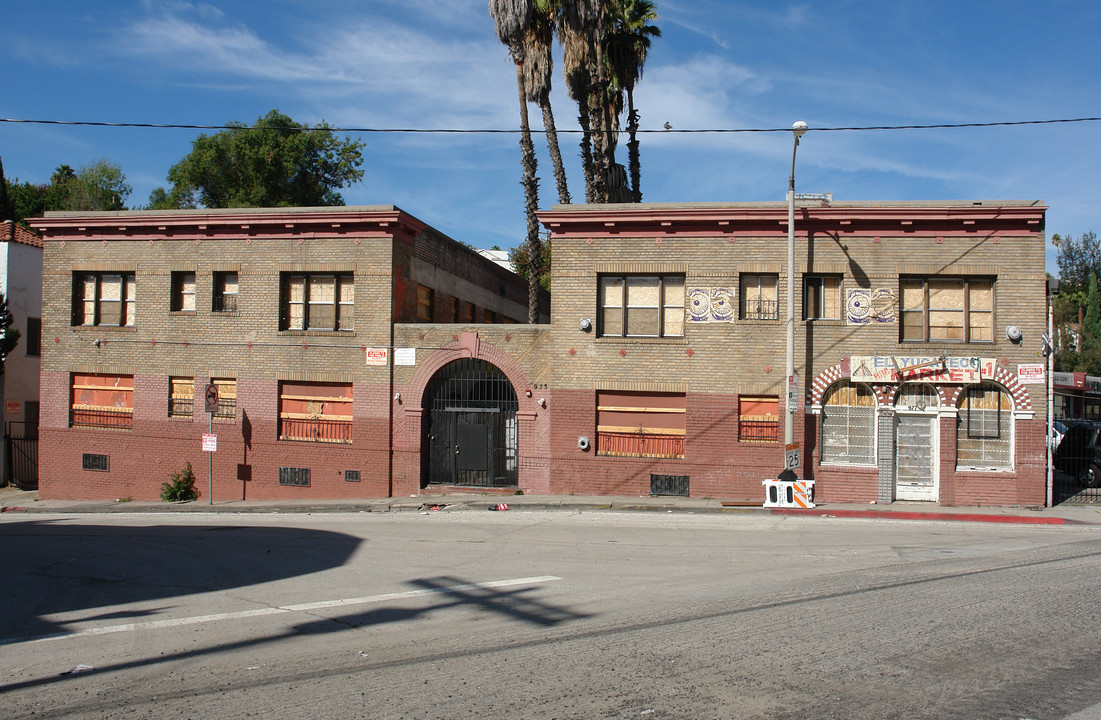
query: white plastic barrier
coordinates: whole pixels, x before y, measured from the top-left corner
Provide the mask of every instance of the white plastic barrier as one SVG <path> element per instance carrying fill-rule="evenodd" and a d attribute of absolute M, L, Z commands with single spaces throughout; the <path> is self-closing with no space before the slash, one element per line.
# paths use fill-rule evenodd
<path fill-rule="evenodd" d="M 765 489 L 765 498 L 764 507 L 787 507 L 810 508 L 816 507 L 813 501 L 813 481 L 799 480 L 795 481 L 763 480 L 762 483 Z"/>

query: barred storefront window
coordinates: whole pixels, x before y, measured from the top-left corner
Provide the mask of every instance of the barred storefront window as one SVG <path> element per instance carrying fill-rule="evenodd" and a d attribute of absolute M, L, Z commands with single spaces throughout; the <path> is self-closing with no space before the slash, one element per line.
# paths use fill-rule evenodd
<path fill-rule="evenodd" d="M 876 461 L 875 442 L 876 399 L 873 391 L 866 385 L 843 380 L 830 388 L 824 397 L 821 418 L 821 441 L 820 464 L 874 465 Z"/>
<path fill-rule="evenodd" d="M 1003 388 L 992 383 L 983 383 L 967 389 L 961 394 L 957 419 L 957 468 L 983 470 L 1013 470 L 1013 442 L 1014 428 L 1012 400 Z"/>

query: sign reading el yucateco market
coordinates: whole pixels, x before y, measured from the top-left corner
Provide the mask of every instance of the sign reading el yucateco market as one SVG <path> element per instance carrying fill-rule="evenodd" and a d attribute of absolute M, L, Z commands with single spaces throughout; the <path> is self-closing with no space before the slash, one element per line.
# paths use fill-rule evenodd
<path fill-rule="evenodd" d="M 878 383 L 894 383 L 914 381 L 922 381 L 953 384 L 972 384 L 993 378 L 996 370 L 996 358 L 934 356 L 853 356 L 847 359 L 847 375 L 852 381 Z M 842 374 L 846 374 L 845 359 L 842 360 Z"/>

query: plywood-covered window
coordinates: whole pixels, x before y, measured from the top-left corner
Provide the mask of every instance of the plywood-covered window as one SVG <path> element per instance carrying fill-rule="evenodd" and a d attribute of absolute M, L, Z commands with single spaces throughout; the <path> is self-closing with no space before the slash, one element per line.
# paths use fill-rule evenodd
<path fill-rule="evenodd" d="M 679 337 L 684 335 L 685 293 L 684 275 L 606 275 L 599 278 L 600 325 L 599 332 L 601 336 L 622 337 Z"/>
<path fill-rule="evenodd" d="M 194 271 L 176 271 L 171 273 L 170 304 L 170 310 L 174 312 L 194 312 L 196 308 L 195 302 L 196 290 L 196 276 Z"/>
<path fill-rule="evenodd" d="M 1011 470 L 1013 466 L 1013 440 L 1014 428 L 1012 399 L 1004 389 L 992 383 L 983 383 L 966 389 L 960 395 L 956 429 L 957 443 L 957 467 L 963 469 Z"/>
<path fill-rule="evenodd" d="M 433 322 L 434 316 L 434 289 L 421 285 L 417 285 L 417 295 L 416 322 Z"/>
<path fill-rule="evenodd" d="M 596 453 L 601 455 L 666 458 L 683 458 L 685 434 L 685 394 L 673 393 L 622 391 L 597 391 L 597 436 Z"/>
<path fill-rule="evenodd" d="M 134 383 L 132 375 L 101 374 L 90 374 L 72 373 L 71 378 L 71 400 L 70 427 L 76 427 L 129 430 L 133 428 L 133 401 Z"/>
<path fill-rule="evenodd" d="M 352 273 L 282 273 L 282 311 L 281 330 L 354 330 L 354 282 Z"/>
<path fill-rule="evenodd" d="M 779 441 L 779 399 L 775 396 L 740 396 L 739 401 L 739 441 L 754 443 L 775 443 Z"/>
<path fill-rule="evenodd" d="M 821 416 L 821 439 L 820 464 L 874 465 L 876 461 L 875 445 L 876 431 L 876 399 L 874 393 L 868 385 L 842 380 L 831 387 L 824 395 Z"/>
<path fill-rule="evenodd" d="M 992 343 L 994 338 L 994 280 L 988 278 L 904 277 L 900 279 L 901 299 L 901 341 L 915 341 Z"/>
<path fill-rule="evenodd" d="M 351 383 L 316 383 L 283 381 L 280 385 L 279 416 L 279 439 L 286 440 L 332 443 L 350 443 L 353 417 L 353 387 Z"/>
<path fill-rule="evenodd" d="M 169 417 L 193 417 L 194 403 L 194 377 L 170 377 L 168 412 Z"/>
<path fill-rule="evenodd" d="M 136 282 L 134 272 L 98 272 L 96 273 L 74 273 L 73 280 L 74 289 L 73 296 L 72 326 L 133 326 L 135 322 L 135 306 Z"/>
<path fill-rule="evenodd" d="M 213 378 L 210 382 L 217 387 L 218 393 L 218 402 L 217 411 L 213 414 L 213 418 L 232 420 L 236 418 L 237 383 L 236 379 L 226 378 Z"/>
<path fill-rule="evenodd" d="M 740 278 L 740 319 L 759 320 L 778 320 L 778 274 L 742 274 Z"/>
<path fill-rule="evenodd" d="M 815 319 L 824 319 L 839 320 L 841 316 L 841 304 L 840 299 L 841 275 L 806 275 L 804 279 L 804 297 L 803 316 L 804 320 Z"/>

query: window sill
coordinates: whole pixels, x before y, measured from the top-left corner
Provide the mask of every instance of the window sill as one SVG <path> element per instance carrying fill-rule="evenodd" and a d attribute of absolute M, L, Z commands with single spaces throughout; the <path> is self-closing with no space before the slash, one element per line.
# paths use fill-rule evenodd
<path fill-rule="evenodd" d="M 838 318 L 804 318 L 803 322 L 807 324 L 825 326 L 829 327 L 834 326 L 845 326 L 845 320 Z"/>
<path fill-rule="evenodd" d="M 90 330 L 110 332 L 137 332 L 136 326 L 132 325 L 125 326 L 109 325 L 72 325 L 70 329 L 77 330 Z"/>
<path fill-rule="evenodd" d="M 642 344 L 688 344 L 686 336 L 666 336 L 662 337 L 650 336 L 600 336 L 594 339 L 597 344 L 615 344 L 627 342 Z"/>
<path fill-rule="evenodd" d="M 956 466 L 956 472 L 992 474 L 1002 475 L 1009 474 L 1014 474 L 1017 472 L 1012 468 L 983 467 L 969 466 Z"/>
<path fill-rule="evenodd" d="M 356 330 L 280 330 L 277 335 L 284 336 L 294 336 L 299 337 L 303 336 L 328 337 L 356 337 Z"/>
<path fill-rule="evenodd" d="M 193 316 L 197 314 L 196 310 L 170 310 L 170 315 L 175 316 L 183 315 L 184 316 Z"/>

